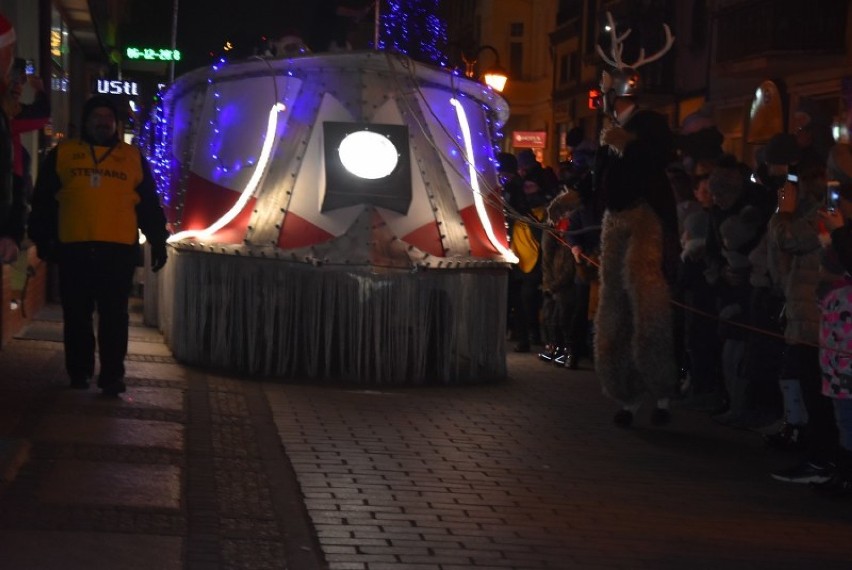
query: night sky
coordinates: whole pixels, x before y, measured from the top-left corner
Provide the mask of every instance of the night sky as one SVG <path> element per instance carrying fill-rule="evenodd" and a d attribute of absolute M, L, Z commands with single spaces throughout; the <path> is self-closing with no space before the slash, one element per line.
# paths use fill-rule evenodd
<path fill-rule="evenodd" d="M 227 39 L 236 45 L 236 57 L 250 55 L 262 36 L 280 33 L 290 28 L 299 28 L 304 20 L 304 6 L 329 0 L 179 0 L 177 48 L 181 50 L 183 58 L 177 68 L 178 75 L 213 62 L 209 52 L 219 52 Z M 122 32 L 126 45 L 139 45 L 165 47 L 170 46 L 173 8 L 173 0 L 148 0 L 134 2 L 129 9 L 128 21 L 124 22 Z"/>

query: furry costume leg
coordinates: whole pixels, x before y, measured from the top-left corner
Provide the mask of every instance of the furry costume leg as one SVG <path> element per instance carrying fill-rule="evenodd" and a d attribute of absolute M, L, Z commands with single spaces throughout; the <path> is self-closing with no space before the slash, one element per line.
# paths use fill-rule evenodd
<path fill-rule="evenodd" d="M 627 406 L 635 404 L 645 391 L 634 369 L 627 339 L 632 337 L 633 318 L 625 283 L 623 264 L 629 242 L 629 229 L 622 221 L 621 214 L 606 211 L 602 223 L 600 267 L 599 277 L 600 283 L 598 305 L 594 320 L 595 332 L 594 340 L 595 368 L 605 394 Z"/>
<path fill-rule="evenodd" d="M 601 281 L 600 303 L 595 321 L 596 331 L 596 368 L 605 393 L 626 406 L 635 405 L 646 392 L 658 399 L 673 395 L 676 388 L 677 372 L 674 360 L 672 318 L 669 290 L 662 271 L 662 229 L 656 216 L 648 206 L 642 206 L 626 211 L 605 213 L 602 231 Z"/>

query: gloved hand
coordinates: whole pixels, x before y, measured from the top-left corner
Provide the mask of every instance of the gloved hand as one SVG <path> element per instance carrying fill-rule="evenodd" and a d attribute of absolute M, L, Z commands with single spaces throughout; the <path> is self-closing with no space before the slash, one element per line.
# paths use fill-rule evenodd
<path fill-rule="evenodd" d="M 166 243 L 155 244 L 151 243 L 151 268 L 153 272 L 157 272 L 164 267 L 168 259 Z"/>
<path fill-rule="evenodd" d="M 636 139 L 636 135 L 627 131 L 623 128 L 618 126 L 610 126 L 602 130 L 600 134 L 600 144 L 608 146 L 612 149 L 619 155 L 623 155 L 627 145 Z"/>

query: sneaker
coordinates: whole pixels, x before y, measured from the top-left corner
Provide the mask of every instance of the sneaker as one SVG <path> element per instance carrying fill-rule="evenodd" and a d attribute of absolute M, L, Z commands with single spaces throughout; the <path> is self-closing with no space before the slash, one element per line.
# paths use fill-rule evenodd
<path fill-rule="evenodd" d="M 828 480 L 824 482 L 811 485 L 814 492 L 821 496 L 834 499 L 845 498 L 852 498 L 852 478 L 836 471 L 833 476 Z"/>
<path fill-rule="evenodd" d="M 804 461 L 796 466 L 771 473 L 771 477 L 776 480 L 786 482 L 803 484 L 810 483 L 824 483 L 830 480 L 833 474 L 833 467 L 829 464 L 819 464 L 808 461 Z"/>
<path fill-rule="evenodd" d="M 792 424 L 784 422 L 776 433 L 770 434 L 764 436 L 764 441 L 767 446 L 774 449 L 799 449 L 805 444 L 806 424 Z"/>
<path fill-rule="evenodd" d="M 538 354 L 538 358 L 546 362 L 550 362 L 554 360 L 558 355 L 558 349 L 550 345 L 546 345 L 543 351 Z"/>

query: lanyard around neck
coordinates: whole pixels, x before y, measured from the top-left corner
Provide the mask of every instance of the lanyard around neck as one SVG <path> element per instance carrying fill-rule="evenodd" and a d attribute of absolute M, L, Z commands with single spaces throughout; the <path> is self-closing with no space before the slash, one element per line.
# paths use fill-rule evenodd
<path fill-rule="evenodd" d="M 100 158 L 96 157 L 94 146 L 90 144 L 90 149 L 92 158 L 95 168 L 107 158 L 115 148 L 115 145 L 108 148 L 108 149 Z"/>

